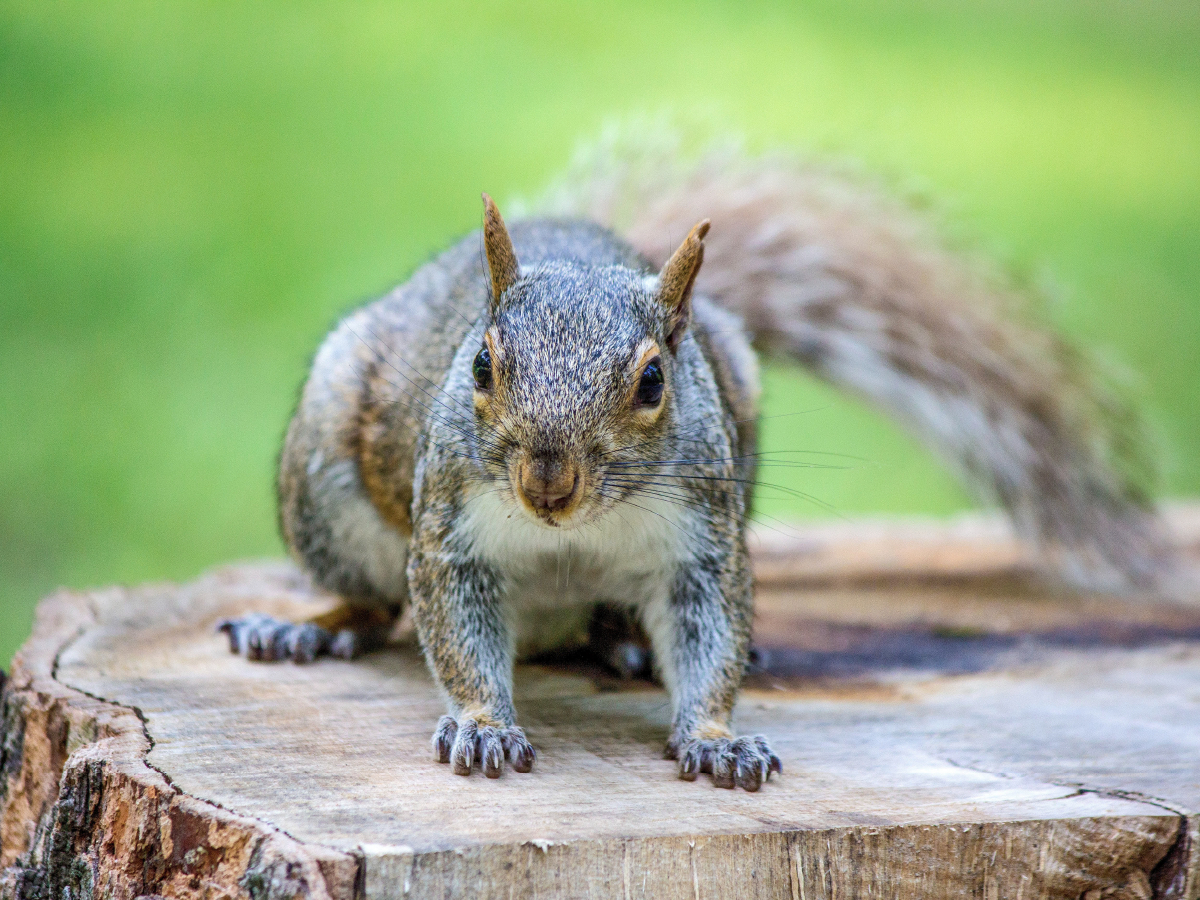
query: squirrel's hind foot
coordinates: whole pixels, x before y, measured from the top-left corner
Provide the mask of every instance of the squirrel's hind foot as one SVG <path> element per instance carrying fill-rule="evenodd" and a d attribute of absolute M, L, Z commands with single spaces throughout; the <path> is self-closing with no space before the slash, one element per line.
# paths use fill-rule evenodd
<path fill-rule="evenodd" d="M 378 644 L 372 636 L 352 629 L 329 630 L 313 622 L 292 623 L 279 620 L 264 614 L 252 613 L 242 617 L 222 620 L 216 629 L 228 635 L 231 652 L 255 661 L 276 661 L 289 659 L 298 664 L 304 664 L 326 655 L 342 659 L 352 659 Z"/>
<path fill-rule="evenodd" d="M 731 789 L 738 785 L 749 792 L 757 791 L 773 771 L 782 775 L 782 763 L 763 735 L 750 737 L 705 739 L 696 738 L 668 744 L 666 757 L 678 760 L 679 778 L 693 782 L 700 773 L 712 774 L 714 786 Z"/>
<path fill-rule="evenodd" d="M 475 718 L 467 717 L 460 723 L 447 714 L 440 719 L 433 737 L 434 755 L 438 762 L 451 764 L 455 774 L 468 776 L 477 763 L 487 778 L 498 778 L 502 774 L 505 760 L 510 762 L 514 771 L 526 773 L 531 770 L 537 754 L 526 738 L 522 728 L 515 726 L 497 726 L 479 723 Z"/>

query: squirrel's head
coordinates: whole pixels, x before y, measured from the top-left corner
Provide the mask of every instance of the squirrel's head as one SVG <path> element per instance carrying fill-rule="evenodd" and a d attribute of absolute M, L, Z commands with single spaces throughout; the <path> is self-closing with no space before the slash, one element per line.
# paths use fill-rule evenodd
<path fill-rule="evenodd" d="M 675 378 L 681 368 L 678 353 L 690 321 L 692 288 L 702 260 L 707 220 L 696 226 L 656 277 L 625 266 L 595 266 L 564 260 L 522 270 L 503 220 L 491 199 L 485 194 L 484 246 L 491 279 L 490 322 L 473 358 L 474 406 L 482 456 L 488 460 L 487 468 L 510 488 L 515 502 L 540 522 L 550 527 L 568 527 L 590 521 L 636 490 L 636 471 L 628 465 L 657 458 L 674 414 Z"/>

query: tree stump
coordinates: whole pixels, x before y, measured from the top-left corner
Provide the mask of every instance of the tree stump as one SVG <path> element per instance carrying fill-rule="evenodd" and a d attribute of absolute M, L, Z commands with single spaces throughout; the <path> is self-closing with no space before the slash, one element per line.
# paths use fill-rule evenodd
<path fill-rule="evenodd" d="M 516 706 L 539 755 L 533 774 L 460 778 L 431 758 L 430 735 L 443 707 L 411 636 L 355 662 L 253 664 L 230 654 L 214 623 L 249 610 L 303 618 L 331 603 L 285 562 L 230 566 L 191 583 L 60 593 L 48 598 L 4 688 L 0 778 L 0 895 L 4 898 L 166 897 L 339 898 L 523 897 L 706 898 L 1200 898 L 1200 606 L 1072 593 L 1040 583 L 1029 560 L 994 520 L 974 519 L 947 524 L 913 522 L 812 527 L 789 536 L 765 533 L 754 540 L 762 666 L 748 675 L 736 715 L 741 731 L 769 734 L 786 767 L 755 795 L 680 781 L 662 753 L 670 711 L 664 692 L 649 682 L 622 683 L 580 661 L 518 667 Z M 1182 508 L 1171 519 L 1194 562 L 1200 545 L 1200 508 Z"/>

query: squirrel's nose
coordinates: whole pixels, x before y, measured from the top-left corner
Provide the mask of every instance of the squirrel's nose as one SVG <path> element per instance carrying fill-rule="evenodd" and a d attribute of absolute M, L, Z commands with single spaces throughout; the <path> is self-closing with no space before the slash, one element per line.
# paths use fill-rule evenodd
<path fill-rule="evenodd" d="M 567 465 L 558 467 L 552 472 L 538 471 L 539 467 L 526 465 L 522 469 L 520 482 L 522 490 L 531 505 L 537 510 L 560 511 L 569 506 L 579 485 L 579 473 L 574 466 Z"/>

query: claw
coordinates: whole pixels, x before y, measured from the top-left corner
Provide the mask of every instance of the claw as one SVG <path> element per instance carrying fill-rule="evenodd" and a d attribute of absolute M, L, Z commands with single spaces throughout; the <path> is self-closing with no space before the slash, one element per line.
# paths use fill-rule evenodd
<path fill-rule="evenodd" d="M 531 771 L 537 755 L 519 726 L 481 726 L 473 719 L 468 718 L 459 723 L 451 716 L 442 716 L 432 739 L 434 758 L 443 763 L 450 762 L 456 775 L 469 775 L 477 762 L 487 778 L 502 777 L 505 761 L 509 760 L 514 771 L 524 773 Z"/>
<path fill-rule="evenodd" d="M 759 736 L 730 740 L 726 738 L 710 739 L 673 739 L 668 746 L 668 756 L 674 749 L 679 759 L 679 778 L 693 782 L 699 773 L 711 773 L 714 786 L 728 789 L 739 787 L 750 792 L 758 791 L 772 771 L 782 771 L 781 761 L 771 750 L 764 737 Z"/>
<path fill-rule="evenodd" d="M 228 635 L 231 653 L 245 655 L 249 660 L 272 661 L 290 659 L 299 664 L 307 664 L 325 654 L 344 659 L 352 659 L 367 648 L 361 635 L 350 629 L 341 630 L 335 635 L 313 622 L 291 623 L 280 621 L 260 613 L 251 613 L 239 618 L 221 620 L 216 627 L 217 632 Z"/>
<path fill-rule="evenodd" d="M 251 613 L 244 617 L 236 619 L 225 619 L 218 623 L 216 631 L 228 634 L 230 645 L 230 653 L 251 655 L 252 639 L 256 648 L 261 642 L 256 637 L 258 631 L 276 624 L 274 620 L 267 616 L 257 613 Z"/>

